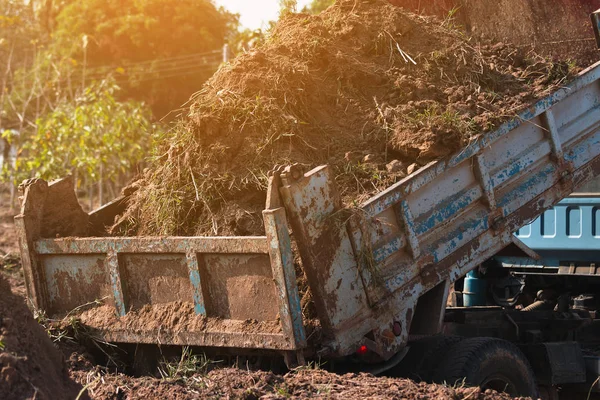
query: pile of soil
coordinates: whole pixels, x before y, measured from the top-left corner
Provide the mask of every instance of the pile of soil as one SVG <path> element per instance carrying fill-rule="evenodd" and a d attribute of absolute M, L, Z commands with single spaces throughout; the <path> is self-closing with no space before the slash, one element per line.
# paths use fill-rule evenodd
<path fill-rule="evenodd" d="M 573 75 L 572 66 L 550 62 L 534 54 L 506 44 L 489 44 L 472 41 L 449 21 L 416 15 L 381 0 L 339 0 L 321 15 L 292 14 L 281 19 L 264 44 L 221 68 L 194 97 L 188 113 L 173 130 L 160 139 L 155 158 L 141 180 L 133 185 L 137 190 L 126 213 L 115 224 L 111 234 L 144 235 L 247 235 L 264 233 L 261 211 L 264 207 L 268 171 L 278 165 L 299 163 L 308 168 L 327 163 L 332 166 L 345 204 L 356 203 L 396 182 L 417 166 L 450 156 L 481 134 L 516 116 L 518 111 L 557 88 Z"/>
<path fill-rule="evenodd" d="M 9 194 L 5 193 L 0 183 L 0 271 L 5 272 L 5 277 L 12 288 L 13 292 L 18 295 L 24 297 L 26 293 L 21 265 L 20 255 L 16 228 L 14 224 L 14 215 L 18 212 L 17 208 L 13 209 L 9 206 Z"/>
<path fill-rule="evenodd" d="M 23 298 L 12 293 L 11 288 L 7 281 L 0 274 L 0 399 L 23 399 L 27 398 L 44 399 L 75 399 L 82 387 L 70 379 L 62 353 L 55 347 L 44 329 L 34 319 L 26 305 Z"/>

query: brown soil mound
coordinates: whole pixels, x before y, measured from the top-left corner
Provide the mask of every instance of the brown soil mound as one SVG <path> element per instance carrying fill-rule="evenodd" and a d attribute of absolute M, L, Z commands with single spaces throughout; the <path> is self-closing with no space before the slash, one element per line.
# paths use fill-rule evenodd
<path fill-rule="evenodd" d="M 52 343 L 46 332 L 33 318 L 22 297 L 13 294 L 9 285 L 0 275 L 0 399 L 24 399 L 28 398 L 43 399 L 72 399 L 76 397 L 81 387 L 69 380 L 62 353 Z"/>
<path fill-rule="evenodd" d="M 104 399 L 125 398 L 130 400 L 154 398 L 159 399 L 188 399 L 211 398 L 244 399 L 306 399 L 310 398 L 335 399 L 425 399 L 456 400 L 462 399 L 479 400 L 508 400 L 512 397 L 490 391 L 482 393 L 479 388 L 452 388 L 435 384 L 417 383 L 404 379 L 376 377 L 366 374 L 347 374 L 341 376 L 321 370 L 302 370 L 281 376 L 268 372 L 228 368 L 215 370 L 205 375 L 195 375 L 184 381 L 167 381 L 150 378 L 142 378 L 134 379 L 124 375 L 92 375 L 88 372 L 73 372 L 74 376 L 84 382 L 89 383 L 88 392 L 93 399 Z"/>
<path fill-rule="evenodd" d="M 25 298 L 26 292 L 21 264 L 16 228 L 14 224 L 14 215 L 18 212 L 16 208 L 14 210 L 9 207 L 8 195 L 4 193 L 0 184 L 0 272 L 5 272 L 5 278 L 10 285 L 14 293 Z"/>
<path fill-rule="evenodd" d="M 346 205 L 359 201 L 406 176 L 406 166 L 415 162 L 419 165 L 454 154 L 478 135 L 515 116 L 520 109 L 554 89 L 568 78 L 571 72 L 566 65 L 547 62 L 539 57 L 503 44 L 476 44 L 449 24 L 434 17 L 424 17 L 409 13 L 382 0 L 340 0 L 319 16 L 297 14 L 282 18 L 264 45 L 221 68 L 195 97 L 188 114 L 176 129 L 163 138 L 156 159 L 144 176 L 128 211 L 113 228 L 114 234 L 175 235 L 259 234 L 263 232 L 261 212 L 264 206 L 267 172 L 277 165 L 295 163 L 311 167 L 326 163 L 333 167 Z"/>

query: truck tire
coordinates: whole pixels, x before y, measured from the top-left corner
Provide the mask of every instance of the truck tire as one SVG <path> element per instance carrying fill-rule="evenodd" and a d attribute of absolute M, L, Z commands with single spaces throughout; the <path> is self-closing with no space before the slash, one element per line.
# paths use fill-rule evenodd
<path fill-rule="evenodd" d="M 404 377 L 416 380 L 431 382 L 433 379 L 433 373 L 436 367 L 449 349 L 464 338 L 457 336 L 436 335 L 417 340 L 409 344 L 410 348 L 409 351 L 398 367 L 391 371 L 391 375 L 398 377 Z"/>
<path fill-rule="evenodd" d="M 537 389 L 534 374 L 528 361 L 522 352 L 513 344 L 504 340 L 493 338 L 468 338 L 451 347 L 441 362 L 434 375 L 434 381 L 454 385 L 465 383 L 471 386 L 480 386 L 483 390 L 490 389 L 507 393 L 512 396 L 521 396 L 537 398 Z"/>

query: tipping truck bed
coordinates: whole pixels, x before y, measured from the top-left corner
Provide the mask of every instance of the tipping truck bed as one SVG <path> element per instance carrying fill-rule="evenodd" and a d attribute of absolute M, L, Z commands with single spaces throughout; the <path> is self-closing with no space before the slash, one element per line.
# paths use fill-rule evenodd
<path fill-rule="evenodd" d="M 270 181 L 264 218 L 266 237 L 145 237 L 123 238 L 90 237 L 122 210 L 126 201 L 122 198 L 89 215 L 81 212 L 69 179 L 48 185 L 44 180 L 25 183 L 21 214 L 16 218 L 29 297 L 35 306 L 45 310 L 49 316 L 61 316 L 77 308 L 84 323 L 98 329 L 107 341 L 272 350 L 295 356 L 300 363 L 306 353 L 333 358 L 358 353 L 366 363 L 400 359 L 409 337 L 434 334 L 440 330 L 450 284 L 505 247 L 527 251 L 512 234 L 600 172 L 600 64 L 594 65 L 568 86 L 539 102 L 497 130 L 479 138 L 449 160 L 431 163 L 355 209 L 344 209 L 327 165 L 304 173 L 296 165 L 275 171 Z M 319 342 L 308 346 L 298 293 L 290 228 L 312 293 L 322 331 Z"/>

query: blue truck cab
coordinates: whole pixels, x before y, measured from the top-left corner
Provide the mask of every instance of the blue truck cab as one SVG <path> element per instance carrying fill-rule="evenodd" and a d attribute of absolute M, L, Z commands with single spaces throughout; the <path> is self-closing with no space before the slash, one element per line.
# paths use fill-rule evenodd
<path fill-rule="evenodd" d="M 563 200 L 556 206 L 547 210 L 536 220 L 518 230 L 515 234 L 518 239 L 541 256 L 540 264 L 549 267 L 557 267 L 562 262 L 600 262 L 600 180 L 597 179 Z"/>

